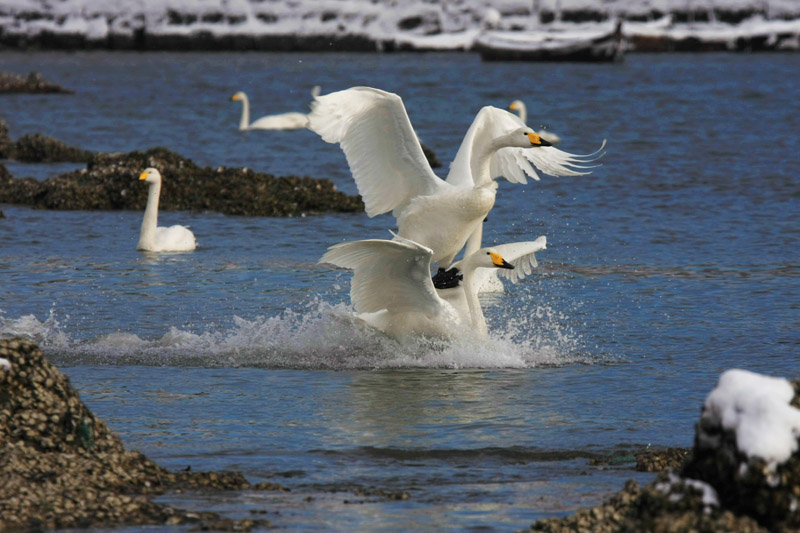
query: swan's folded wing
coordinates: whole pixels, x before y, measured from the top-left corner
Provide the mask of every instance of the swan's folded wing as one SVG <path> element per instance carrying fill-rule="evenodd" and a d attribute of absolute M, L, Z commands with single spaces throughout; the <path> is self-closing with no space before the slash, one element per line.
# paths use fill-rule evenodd
<path fill-rule="evenodd" d="M 308 128 L 320 135 L 328 143 L 339 143 L 346 156 L 352 174 L 365 204 L 367 214 L 372 217 L 404 205 L 413 197 L 424 194 L 433 194 L 445 183 L 433 173 L 410 122 L 401 98 L 395 94 L 367 87 L 356 87 L 317 97 L 311 105 Z"/>
<path fill-rule="evenodd" d="M 555 176 L 574 176 L 587 174 L 592 166 L 588 164 L 602 156 L 601 152 L 605 145 L 605 140 L 601 147 L 594 153 L 582 155 L 565 152 L 554 147 L 541 147 L 521 148 L 509 147 L 498 150 L 490 160 L 490 174 L 492 179 L 503 177 L 514 183 L 527 183 L 527 176 L 539 180 L 536 167 L 543 173 Z M 490 106 L 484 106 L 476 116 L 466 135 L 452 164 L 446 181 L 453 185 L 474 185 L 479 172 L 477 165 L 480 147 L 485 146 L 493 139 L 526 125 L 514 114 L 504 110 Z"/>
<path fill-rule="evenodd" d="M 308 124 L 308 119 L 306 114 L 295 112 L 281 113 L 283 114 L 269 115 L 260 118 L 249 125 L 249 129 L 265 129 L 274 130 L 297 129 L 304 129 Z"/>
<path fill-rule="evenodd" d="M 433 251 L 412 241 L 403 239 L 392 241 L 375 239 L 342 243 L 330 247 L 318 262 L 327 263 L 354 270 L 354 275 L 351 284 L 351 300 L 356 312 L 374 312 L 384 309 L 394 312 L 409 312 L 414 311 L 432 314 L 437 313 L 441 305 L 441 301 L 435 291 L 430 275 L 430 262 Z"/>

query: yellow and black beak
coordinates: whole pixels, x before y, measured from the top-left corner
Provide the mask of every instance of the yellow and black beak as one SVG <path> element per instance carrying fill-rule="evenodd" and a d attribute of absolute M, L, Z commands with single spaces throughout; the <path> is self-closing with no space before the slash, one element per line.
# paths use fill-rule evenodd
<path fill-rule="evenodd" d="M 236 95 L 236 94 L 231 97 L 232 102 L 233 101 L 235 101 L 239 99 L 238 95 Z"/>
<path fill-rule="evenodd" d="M 147 171 L 143 171 L 139 176 L 139 180 L 145 180 L 148 176 L 149 172 Z"/>
<path fill-rule="evenodd" d="M 514 269 L 515 267 L 509 263 L 498 253 L 492 252 L 490 256 L 494 265 L 498 268 L 510 269 Z"/>
<path fill-rule="evenodd" d="M 551 143 L 541 138 L 537 133 L 533 132 L 529 132 L 527 135 L 532 147 L 533 146 L 552 146 Z"/>

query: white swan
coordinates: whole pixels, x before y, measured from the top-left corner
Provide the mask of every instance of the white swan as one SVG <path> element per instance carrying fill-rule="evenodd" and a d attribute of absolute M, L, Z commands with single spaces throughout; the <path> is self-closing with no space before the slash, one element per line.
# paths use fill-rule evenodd
<path fill-rule="evenodd" d="M 239 126 L 240 131 L 260 129 L 269 130 L 283 130 L 302 129 L 307 127 L 308 123 L 308 118 L 306 114 L 297 112 L 290 112 L 273 115 L 268 115 L 260 118 L 251 123 L 249 121 L 249 100 L 246 94 L 240 91 L 232 96 L 230 100 L 237 101 L 241 101 L 243 106 Z M 312 98 L 318 96 L 320 90 L 320 86 L 316 86 L 311 90 Z"/>
<path fill-rule="evenodd" d="M 137 250 L 158 252 L 169 251 L 190 251 L 196 249 L 196 242 L 194 234 L 186 226 L 174 225 L 170 227 L 157 227 L 158 208 L 162 179 L 160 172 L 154 168 L 148 168 L 140 174 L 139 179 L 149 183 L 148 198 L 140 232 L 140 237 L 137 246 Z"/>
<path fill-rule="evenodd" d="M 527 110 L 525 104 L 520 100 L 515 100 L 510 104 L 509 109 L 517 112 L 519 117 L 522 122 L 527 124 Z M 545 130 L 537 131 L 541 138 L 551 143 L 551 145 L 555 145 L 561 142 L 561 138 L 556 134 Z"/>
<path fill-rule="evenodd" d="M 452 164 L 446 182 L 435 175 L 425 158 L 400 97 L 395 94 L 368 87 L 356 87 L 315 98 L 309 118 L 309 129 L 317 133 L 327 142 L 340 143 L 370 218 L 392 210 L 398 224 L 398 236 L 433 250 L 432 262 L 438 262 L 440 267 L 448 267 L 470 236 L 478 230 L 494 204 L 497 185 L 493 180 L 501 176 L 515 183 L 526 183 L 526 174 L 539 179 L 531 163 L 550 175 L 582 175 L 595 154 L 578 156 L 552 148 L 513 114 L 493 107 L 484 107 L 475 118 Z"/>
<path fill-rule="evenodd" d="M 435 289 L 430 274 L 433 250 L 409 240 L 396 237 L 395 240 L 367 240 L 343 243 L 331 246 L 319 261 L 354 270 L 350 293 L 356 316 L 367 324 L 403 342 L 412 336 L 451 338 L 467 335 L 485 339 L 488 333 L 486 322 L 477 295 L 476 283 L 480 282 L 482 271 L 501 269 L 515 269 L 514 261 L 521 265 L 531 265 L 534 252 L 546 248 L 545 236 L 534 241 L 481 249 L 457 263 L 463 275 L 457 287 L 440 290 Z M 525 267 L 512 279 L 520 279 L 530 272 L 530 267 Z M 509 263 L 500 250 L 505 250 L 515 255 Z"/>

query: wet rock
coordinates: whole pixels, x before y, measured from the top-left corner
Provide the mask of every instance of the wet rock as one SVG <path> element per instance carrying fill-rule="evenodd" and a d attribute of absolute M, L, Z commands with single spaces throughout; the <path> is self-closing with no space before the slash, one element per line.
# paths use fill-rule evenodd
<path fill-rule="evenodd" d="M 800 510 L 797 503 L 800 498 L 800 451 L 796 448 L 787 461 L 772 466 L 761 457 L 748 457 L 737 440 L 737 434 L 734 430 L 723 427 L 721 420 L 706 415 L 704 408 L 704 414 L 696 426 L 693 458 L 682 470 L 681 475 L 705 481 L 717 490 L 721 505 L 738 513 L 750 515 L 770 530 L 800 530 Z M 790 383 L 795 392 L 791 405 L 796 408 L 800 407 L 800 379 Z M 765 428 L 763 438 L 775 440 Z M 793 438 L 800 438 L 796 433 Z"/>
<path fill-rule="evenodd" d="M 39 134 L 28 134 L 19 138 L 13 146 L 12 150 L 11 157 L 19 161 L 28 162 L 87 162 L 92 158 L 93 153 L 89 151 L 68 146 L 64 143 L 55 139 Z"/>
<path fill-rule="evenodd" d="M 9 364 L 0 365 L 0 521 L 0 531 L 34 531 L 62 528 L 109 527 L 122 524 L 194 524 L 199 529 L 218 529 L 244 531 L 268 525 L 268 520 L 227 520 L 214 513 L 192 513 L 151 502 L 149 496 L 171 490 L 193 489 L 238 490 L 253 488 L 241 474 L 226 472 L 171 472 L 157 465 L 138 452 L 126 450 L 117 436 L 85 406 L 65 376 L 46 360 L 36 345 L 25 339 L 0 340 L 0 358 Z"/>
<path fill-rule="evenodd" d="M 0 120 L 0 159 L 8 159 L 12 158 L 13 153 L 14 149 L 14 142 L 10 139 L 8 131 L 8 126 L 4 120 Z"/>
<path fill-rule="evenodd" d="M 93 154 L 88 163 L 87 169 L 70 172 L 39 182 L 9 178 L 0 179 L 0 202 L 24 204 L 50 209 L 93 210 L 115 210 L 120 209 L 143 210 L 146 204 L 148 187 L 137 179 L 146 167 L 158 168 L 164 178 L 161 194 L 160 210 L 214 211 L 234 215 L 263 216 L 296 216 L 329 212 L 358 212 L 363 210 L 362 199 L 339 192 L 330 180 L 296 176 L 282 177 L 252 171 L 245 168 L 199 167 L 188 159 L 162 148 L 155 148 L 144 152 L 134 152 L 126 154 Z"/>
<path fill-rule="evenodd" d="M 797 503 L 800 498 L 800 451 L 794 450 L 787 461 L 771 466 L 758 457 L 748 457 L 739 447 L 735 431 L 722 426 L 721 420 L 703 415 L 696 427 L 695 443 L 692 450 L 674 449 L 637 454 L 637 468 L 651 470 L 664 465 L 679 473 L 661 472 L 654 482 L 641 489 L 633 480 L 627 482 L 624 489 L 599 506 L 580 510 L 571 516 L 541 520 L 531 526 L 531 531 L 544 531 L 554 533 L 583 531 L 590 532 L 739 532 L 800 531 L 800 514 Z M 800 409 L 800 381 L 793 381 L 794 396 L 790 405 Z M 770 431 L 763 431 L 763 438 L 775 440 Z"/>
<path fill-rule="evenodd" d="M 6 122 L 0 119 L 0 159 L 13 159 L 25 162 L 88 162 L 93 154 L 89 151 L 68 146 L 61 141 L 39 134 L 28 134 L 21 137 L 15 142 L 10 139 Z"/>
<path fill-rule="evenodd" d="M 657 448 L 655 449 L 649 449 L 635 454 L 636 466 L 636 471 L 651 472 L 659 472 L 671 469 L 678 470 L 683 467 L 689 457 L 691 450 L 687 448 Z"/>
<path fill-rule="evenodd" d="M 4 72 L 0 72 L 0 93 L 59 93 L 70 94 L 74 92 L 55 84 L 44 80 L 39 72 L 32 72 L 25 76 Z"/>

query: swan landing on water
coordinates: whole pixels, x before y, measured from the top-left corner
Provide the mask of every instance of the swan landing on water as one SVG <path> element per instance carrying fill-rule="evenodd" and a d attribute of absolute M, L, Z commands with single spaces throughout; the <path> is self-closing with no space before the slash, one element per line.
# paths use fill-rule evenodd
<path fill-rule="evenodd" d="M 355 271 L 351 283 L 350 297 L 358 318 L 368 325 L 402 342 L 413 336 L 420 336 L 451 339 L 460 336 L 473 336 L 481 340 L 487 338 L 488 330 L 478 297 L 478 287 L 486 275 L 481 271 L 504 270 L 518 273 L 510 278 L 515 281 L 532 272 L 529 265 L 535 265 L 533 253 L 546 248 L 546 237 L 540 237 L 535 241 L 483 248 L 468 256 L 454 265 L 461 273 L 460 283 L 451 289 L 435 290 L 430 274 L 433 251 L 427 247 L 397 236 L 394 240 L 366 240 L 342 243 L 330 247 L 319 261 Z M 514 254 L 512 261 L 518 261 L 522 268 L 518 271 L 514 264 L 504 257 L 501 250 Z"/>
<path fill-rule="evenodd" d="M 139 179 L 149 184 L 148 198 L 140 232 L 140 237 L 137 246 L 137 250 L 158 252 L 175 251 L 190 251 L 195 250 L 196 246 L 195 236 L 186 226 L 174 225 L 170 227 L 157 227 L 158 208 L 162 179 L 160 172 L 154 168 L 148 168 L 140 174 Z"/>

